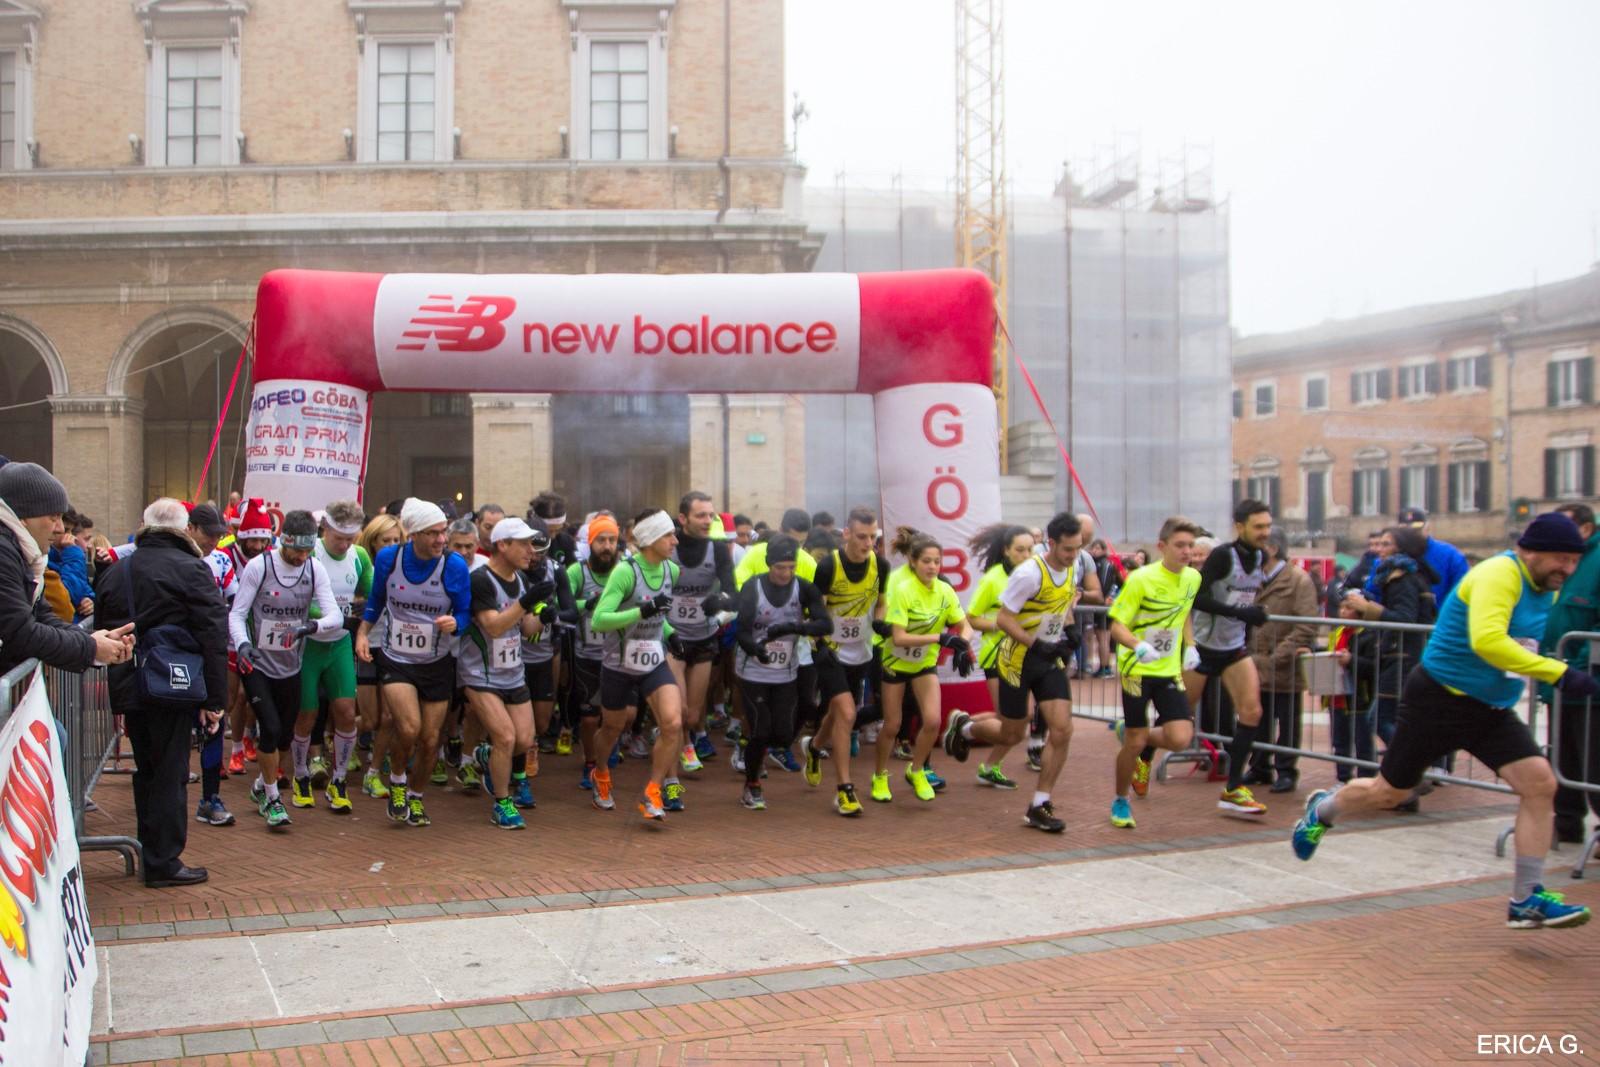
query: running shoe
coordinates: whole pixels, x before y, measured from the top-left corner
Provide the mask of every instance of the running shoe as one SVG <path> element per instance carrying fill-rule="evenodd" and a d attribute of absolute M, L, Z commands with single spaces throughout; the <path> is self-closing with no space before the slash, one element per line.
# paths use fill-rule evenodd
<path fill-rule="evenodd" d="M 702 762 L 716 759 L 718 754 L 714 743 L 707 734 L 702 733 L 694 738 L 693 743 L 697 754 Z"/>
<path fill-rule="evenodd" d="M 501 829 L 516 830 L 525 828 L 525 821 L 510 797 L 497 799 L 493 804 L 491 810 L 491 823 Z"/>
<path fill-rule="evenodd" d="M 431 820 L 425 812 L 422 797 L 418 796 L 410 796 L 407 803 L 407 821 L 409 825 L 416 827 L 423 827 L 431 824 Z"/>
<path fill-rule="evenodd" d="M 1132 780 L 1132 790 L 1135 795 L 1143 797 L 1148 794 L 1151 769 L 1151 762 L 1140 757 L 1136 759 Z"/>
<path fill-rule="evenodd" d="M 613 810 L 615 805 L 611 795 L 611 775 L 609 769 L 601 769 L 597 767 L 591 770 L 592 795 L 592 801 L 595 807 L 602 810 Z"/>
<path fill-rule="evenodd" d="M 311 780 L 308 776 L 295 778 L 292 787 L 291 801 L 294 807 L 301 808 L 309 808 L 314 807 L 314 799 Z"/>
<path fill-rule="evenodd" d="M 821 756 L 812 748 L 814 739 L 812 735 L 807 735 L 800 738 L 798 744 L 801 751 L 804 755 L 804 762 L 803 771 L 805 780 L 809 786 L 815 787 L 819 785 L 822 777 Z"/>
<path fill-rule="evenodd" d="M 456 771 L 456 781 L 463 791 L 470 792 L 477 792 L 482 787 L 482 778 L 474 762 L 464 762 Z"/>
<path fill-rule="evenodd" d="M 359 771 L 361 768 L 361 759 L 357 750 L 353 749 L 347 761 L 346 768 L 347 771 Z"/>
<path fill-rule="evenodd" d="M 767 753 L 768 759 L 776 765 L 789 772 L 794 773 L 802 770 L 802 765 L 790 748 L 776 749 L 769 748 Z"/>
<path fill-rule="evenodd" d="M 1026 765 L 1031 772 L 1037 773 L 1042 770 L 1042 759 L 1043 743 L 1041 742 L 1036 745 L 1030 741 L 1026 749 Z"/>
<path fill-rule="evenodd" d="M 607 758 L 607 764 L 608 768 L 614 768 L 621 764 L 622 759 L 621 740 L 619 738 Z"/>
<path fill-rule="evenodd" d="M 641 733 L 636 733 L 630 738 L 627 751 L 627 757 L 639 760 L 648 760 L 651 756 L 651 746 L 649 740 Z"/>
<path fill-rule="evenodd" d="M 1047 801 L 1041 804 L 1030 806 L 1024 818 L 1024 824 L 1029 827 L 1050 833 L 1061 833 L 1065 827 L 1065 823 L 1054 815 L 1052 802 Z"/>
<path fill-rule="evenodd" d="M 202 798 L 196 810 L 196 821 L 214 826 L 221 826 L 232 825 L 235 820 L 234 816 L 227 810 L 219 796 L 214 795 L 208 798 Z"/>
<path fill-rule="evenodd" d="M 1130 829 L 1135 828 L 1136 824 L 1131 812 L 1131 807 L 1127 797 L 1116 797 L 1111 804 L 1110 820 L 1113 827 Z"/>
<path fill-rule="evenodd" d="M 861 740 L 860 731 L 852 730 L 850 737 L 850 753 L 852 757 L 858 757 Z"/>
<path fill-rule="evenodd" d="M 1219 810 L 1227 814 L 1255 817 L 1264 815 L 1267 809 L 1265 805 L 1255 800 L 1249 788 L 1242 785 L 1234 789 L 1226 790 L 1221 794 L 1217 806 Z"/>
<path fill-rule="evenodd" d="M 1015 790 L 1018 785 L 1017 781 L 1008 778 L 999 765 L 989 765 L 980 763 L 977 775 L 978 782 L 1000 789 Z"/>
<path fill-rule="evenodd" d="M 536 802 L 531 789 L 531 779 L 526 776 L 519 778 L 513 777 L 511 784 L 511 798 L 516 808 L 527 810 L 535 808 Z"/>
<path fill-rule="evenodd" d="M 372 731 L 362 731 L 358 734 L 357 749 L 368 752 L 372 750 L 374 742 L 374 735 Z"/>
<path fill-rule="evenodd" d="M 556 751 L 556 739 L 548 734 L 538 736 L 537 742 L 537 746 L 539 754 L 554 754 Z"/>
<path fill-rule="evenodd" d="M 923 770 L 929 784 L 936 793 L 944 790 L 948 782 L 929 766 L 925 764 Z"/>
<path fill-rule="evenodd" d="M 247 734 L 242 742 L 243 760 L 250 762 L 256 762 L 259 755 L 254 737 Z"/>
<path fill-rule="evenodd" d="M 736 743 L 743 739 L 742 724 L 740 720 L 730 718 L 727 724 L 724 736 L 725 741 L 731 745 Z"/>
<path fill-rule="evenodd" d="M 1332 790 L 1315 790 L 1307 799 L 1302 818 L 1297 821 L 1292 832 L 1292 845 L 1295 855 L 1304 862 L 1311 859 L 1329 827 L 1318 819 L 1317 811 L 1322 801 L 1331 795 Z"/>
<path fill-rule="evenodd" d="M 242 775 L 244 772 L 244 753 L 241 747 L 236 746 L 233 751 L 226 765 L 228 775 Z"/>
<path fill-rule="evenodd" d="M 745 808 L 755 811 L 765 810 L 766 806 L 761 787 L 746 785 L 743 790 L 741 797 L 741 803 Z"/>
<path fill-rule="evenodd" d="M 892 754 L 893 759 L 898 760 L 910 761 L 912 757 L 911 749 L 908 742 L 897 738 Z"/>
<path fill-rule="evenodd" d="M 680 812 L 684 810 L 685 787 L 679 782 L 671 782 L 665 785 L 663 792 L 663 809 L 670 812 Z"/>
<path fill-rule="evenodd" d="M 594 787 L 592 777 L 595 767 L 595 763 L 585 762 L 578 785 L 581 790 L 593 792 Z"/>
<path fill-rule="evenodd" d="M 390 791 L 387 785 L 379 774 L 374 771 L 370 771 L 363 777 L 363 791 L 370 797 L 377 799 L 387 799 Z"/>
<path fill-rule="evenodd" d="M 404 786 L 390 785 L 386 813 L 390 820 L 403 823 L 407 821 L 409 816 L 409 808 L 406 801 L 406 790 Z"/>
<path fill-rule="evenodd" d="M 881 720 L 870 722 L 859 731 L 861 743 L 872 745 L 876 743 L 881 732 Z"/>
<path fill-rule="evenodd" d="M 573 736 L 570 730 L 563 729 L 558 736 L 555 745 L 555 754 L 562 756 L 567 756 L 572 754 L 573 748 Z"/>
<path fill-rule="evenodd" d="M 936 793 L 928 778 L 926 771 L 908 765 L 904 775 L 907 782 L 911 784 L 919 800 L 927 802 L 935 799 Z"/>
<path fill-rule="evenodd" d="M 273 798 L 267 804 L 262 813 L 269 829 L 278 830 L 289 826 L 292 821 L 280 798 Z"/>
<path fill-rule="evenodd" d="M 430 777 L 431 784 L 441 786 L 448 785 L 450 768 L 449 764 L 444 759 L 436 759 Z"/>
<path fill-rule="evenodd" d="M 971 741 L 962 735 L 962 730 L 966 723 L 971 722 L 971 716 L 964 712 L 957 710 L 952 713 L 942 738 L 942 745 L 945 752 L 960 762 L 966 762 L 970 753 Z"/>
<path fill-rule="evenodd" d="M 1543 927 L 1576 927 L 1587 923 L 1591 917 L 1591 910 L 1586 906 L 1565 904 L 1562 894 L 1548 891 L 1541 885 L 1535 885 L 1529 896 L 1520 901 L 1510 901 L 1508 909 L 1507 927 L 1513 929 L 1535 929 Z"/>
<path fill-rule="evenodd" d="M 846 782 L 838 788 L 833 804 L 835 810 L 842 816 L 850 817 L 859 816 L 862 811 L 862 806 L 856 797 L 853 785 Z"/>
<path fill-rule="evenodd" d="M 348 797 L 346 782 L 342 779 L 330 779 L 325 788 L 324 793 L 331 811 L 336 814 L 349 814 L 352 810 L 352 804 Z"/>
<path fill-rule="evenodd" d="M 473 762 L 479 774 L 480 780 L 486 790 L 492 795 L 495 791 L 493 787 L 490 771 L 490 760 L 492 753 L 492 748 L 488 742 L 483 742 L 475 747 L 473 755 Z"/>
<path fill-rule="evenodd" d="M 257 808 L 259 814 L 264 814 L 268 801 L 268 796 L 265 786 L 259 779 L 251 785 L 249 794 L 250 798 Z"/>
<path fill-rule="evenodd" d="M 887 773 L 874 773 L 871 780 L 870 795 L 872 801 L 886 803 L 892 801 L 892 796 L 889 785 Z"/>
<path fill-rule="evenodd" d="M 737 773 L 741 774 L 745 773 L 746 768 L 745 763 L 745 741 L 741 738 L 736 745 L 731 760 L 731 767 Z"/>
<path fill-rule="evenodd" d="M 683 748 L 680 755 L 680 764 L 683 771 L 687 773 L 697 772 L 704 769 L 694 744 L 686 744 Z"/>
<path fill-rule="evenodd" d="M 308 766 L 310 780 L 313 787 L 318 788 L 324 787 L 331 776 L 331 770 L 328 760 L 323 756 L 319 755 L 312 758 Z"/>
<path fill-rule="evenodd" d="M 725 708 L 719 705 L 712 708 L 707 717 L 706 724 L 707 731 L 711 731 L 725 728 L 730 721 L 730 717 Z"/>
<path fill-rule="evenodd" d="M 648 781 L 638 803 L 637 807 L 641 815 L 650 820 L 663 820 L 665 813 L 659 784 Z"/>

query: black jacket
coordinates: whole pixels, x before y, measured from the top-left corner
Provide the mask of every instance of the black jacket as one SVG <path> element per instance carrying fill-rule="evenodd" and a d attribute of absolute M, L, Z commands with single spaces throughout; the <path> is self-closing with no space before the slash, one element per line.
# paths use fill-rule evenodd
<path fill-rule="evenodd" d="M 42 598 L 34 599 L 35 581 L 14 531 L 8 527 L 0 526 L 0 675 L 31 658 L 36 658 L 51 666 L 74 672 L 87 671 L 93 664 L 96 650 L 94 641 L 87 632 L 62 622 L 49 608 Z"/>
<path fill-rule="evenodd" d="M 135 593 L 139 610 L 134 633 L 136 638 L 158 625 L 171 624 L 182 626 L 192 634 L 202 649 L 207 697 L 203 708 L 218 711 L 226 705 L 228 633 L 226 604 L 212 574 L 192 541 L 185 535 L 165 530 L 144 530 L 135 538 L 139 551 L 105 573 L 97 599 L 97 625 L 111 630 L 133 619 L 129 598 L 129 582 L 136 583 Z M 120 663 L 109 668 L 111 708 L 120 714 L 138 711 L 133 665 Z"/>

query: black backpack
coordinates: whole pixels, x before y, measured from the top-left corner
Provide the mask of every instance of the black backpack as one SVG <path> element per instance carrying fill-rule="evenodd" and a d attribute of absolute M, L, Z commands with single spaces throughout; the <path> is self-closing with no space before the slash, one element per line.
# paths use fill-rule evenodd
<path fill-rule="evenodd" d="M 201 646 L 189 630 L 179 624 L 163 624 L 138 633 L 133 660 L 139 707 L 148 710 L 179 712 L 197 710 L 208 697 Z M 136 554 L 127 560 L 129 610 L 135 620 L 138 616 L 135 593 L 136 575 L 133 568 L 140 555 Z"/>

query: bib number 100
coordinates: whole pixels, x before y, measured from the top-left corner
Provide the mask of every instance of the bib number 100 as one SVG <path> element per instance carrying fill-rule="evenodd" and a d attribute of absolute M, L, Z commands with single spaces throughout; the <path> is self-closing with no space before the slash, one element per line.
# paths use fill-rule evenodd
<path fill-rule="evenodd" d="M 628 642 L 625 648 L 623 660 L 626 668 L 637 671 L 648 671 L 660 666 L 665 662 L 663 645 L 658 641 Z"/>

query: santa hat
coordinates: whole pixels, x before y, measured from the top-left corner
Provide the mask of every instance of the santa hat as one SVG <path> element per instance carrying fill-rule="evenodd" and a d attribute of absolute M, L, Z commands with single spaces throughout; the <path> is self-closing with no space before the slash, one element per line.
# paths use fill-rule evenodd
<path fill-rule="evenodd" d="M 269 539 L 273 537 L 273 523 L 264 508 L 263 498 L 250 498 L 244 508 L 240 527 L 235 536 L 240 540 L 255 538 L 265 538 Z"/>

